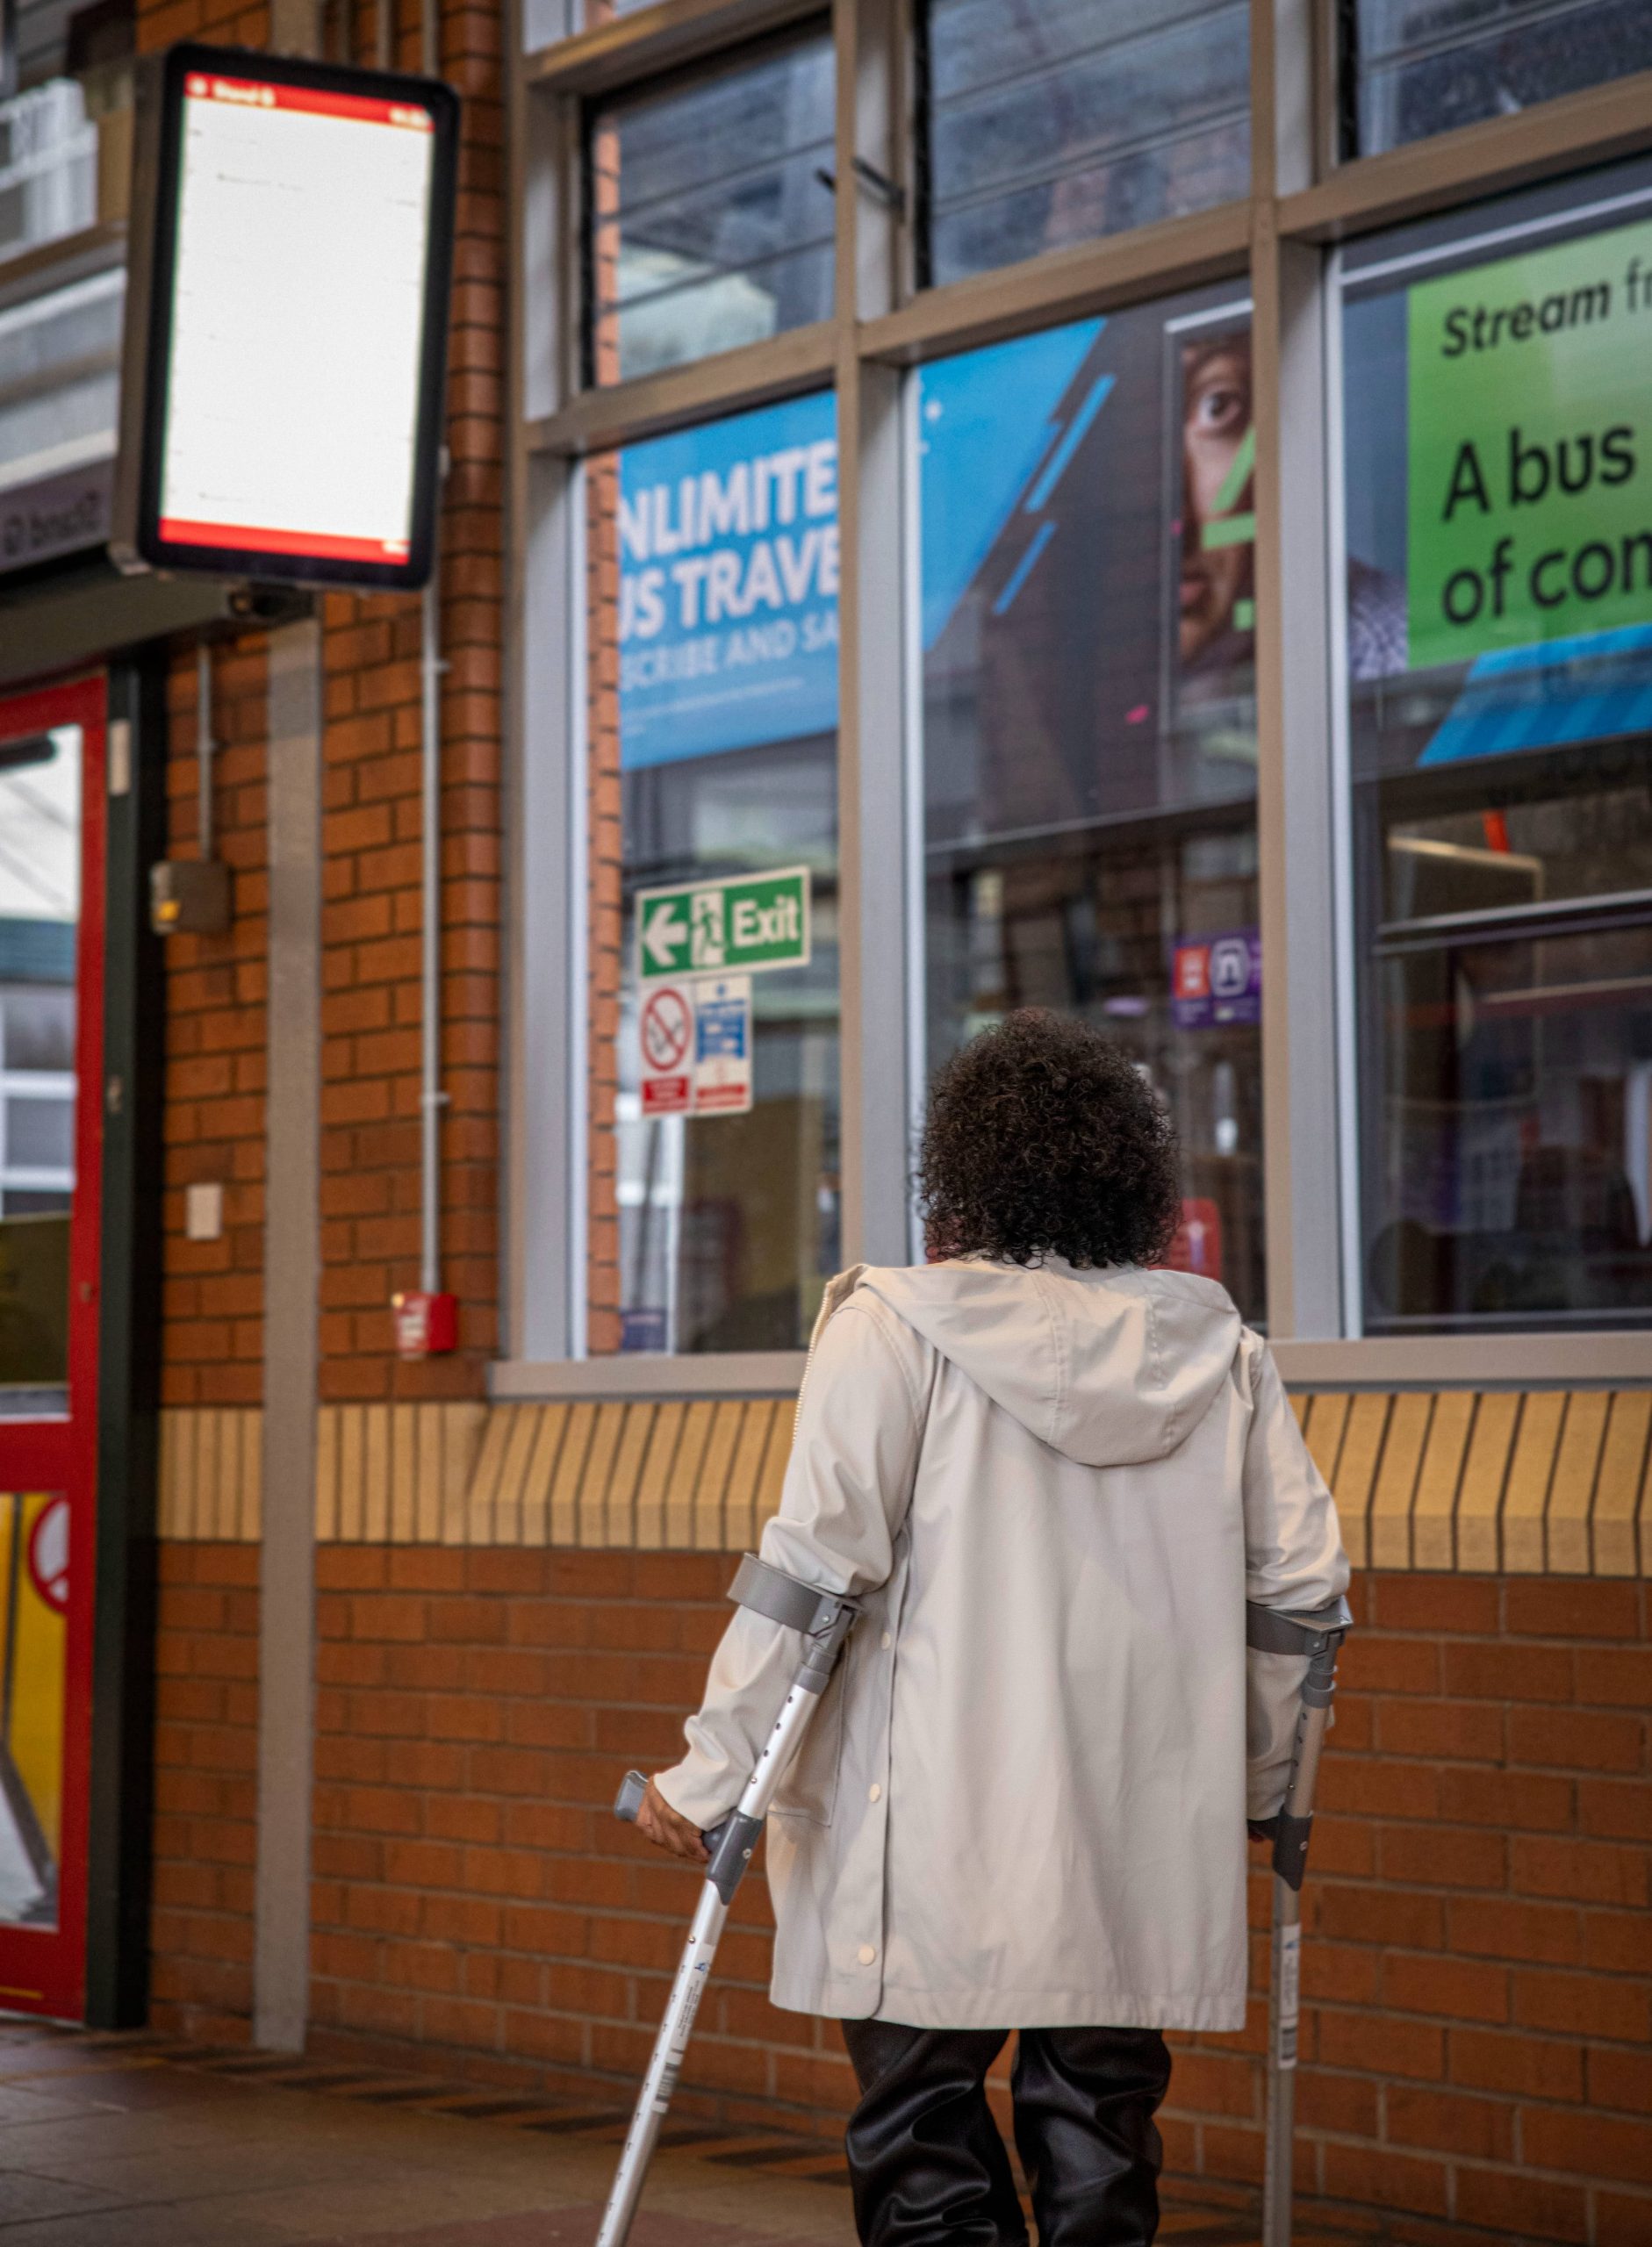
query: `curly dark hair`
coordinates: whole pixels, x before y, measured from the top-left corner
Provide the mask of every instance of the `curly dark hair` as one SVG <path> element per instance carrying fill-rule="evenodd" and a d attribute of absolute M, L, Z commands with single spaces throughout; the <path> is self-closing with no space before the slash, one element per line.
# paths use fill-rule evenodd
<path fill-rule="evenodd" d="M 1157 1264 L 1166 1257 L 1180 1219 L 1179 1151 L 1173 1125 L 1162 1103 L 1121 1047 L 1080 1019 L 1038 1009 L 1017 1011 L 976 1037 L 942 1066 L 933 1081 L 916 1181 L 931 1255 L 985 1255 L 1025 1266 L 1051 1253 L 1080 1267 Z"/>

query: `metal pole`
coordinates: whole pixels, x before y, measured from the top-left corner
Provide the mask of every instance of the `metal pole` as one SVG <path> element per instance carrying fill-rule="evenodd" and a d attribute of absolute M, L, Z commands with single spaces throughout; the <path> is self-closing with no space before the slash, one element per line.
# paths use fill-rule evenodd
<path fill-rule="evenodd" d="M 422 834 L 421 1017 L 421 1180 L 420 1289 L 431 1296 L 440 1291 L 440 1110 L 447 1097 L 441 1088 L 441 771 L 440 682 L 443 667 L 440 652 L 440 592 L 435 566 L 422 598 L 422 703 L 421 723 Z"/>
<path fill-rule="evenodd" d="M 1330 1718 L 1338 1654 L 1353 1619 L 1345 1599 L 1305 1615 L 1247 1605 L 1246 1638 L 1251 1648 L 1308 1657 L 1284 1801 L 1275 1820 L 1273 1856 L 1273 1928 L 1269 2007 L 1262 2247 L 1289 2247 L 1292 2222 L 1294 2124 L 1300 1999 L 1301 1892 L 1311 1833 L 1318 1767 Z"/>
<path fill-rule="evenodd" d="M 428 1296 L 440 1292 L 440 1111 L 448 1098 L 441 1088 L 441 683 L 442 672 L 439 549 L 440 518 L 438 513 L 436 550 L 421 601 L 422 911 L 421 949 L 421 1213 L 420 1289 Z M 420 0 L 420 62 L 427 76 L 439 75 L 441 36 L 439 0 Z M 377 26 L 381 53 L 391 34 L 393 0 L 379 0 Z M 441 460 L 441 485 L 445 485 L 448 458 L 445 444 Z"/>
<path fill-rule="evenodd" d="M 678 2078 L 686 2049 L 735 1891 L 757 1839 L 751 1829 L 750 1843 L 733 1866 L 726 1870 L 715 1850 L 633 2116 L 595 2247 L 624 2247 L 634 2219 L 650 2161 Z M 794 1684 L 729 1824 L 735 1829 L 760 1827 L 797 1740 L 818 1705 L 820 1693 L 801 1679 Z"/>
<path fill-rule="evenodd" d="M 1300 2001 L 1301 1881 L 1305 1855 L 1305 1840 L 1292 1877 L 1276 1869 L 1272 1881 L 1274 1917 L 1269 1999 L 1268 2078 L 1264 2196 L 1263 2247 L 1289 2247 L 1292 2222 L 1294 2124 Z M 1317 1770 L 1328 1719 L 1328 1705 L 1304 1705 L 1299 1717 L 1291 1776 L 1283 1807 L 1287 1817 L 1305 1820 L 1311 1817 Z"/>

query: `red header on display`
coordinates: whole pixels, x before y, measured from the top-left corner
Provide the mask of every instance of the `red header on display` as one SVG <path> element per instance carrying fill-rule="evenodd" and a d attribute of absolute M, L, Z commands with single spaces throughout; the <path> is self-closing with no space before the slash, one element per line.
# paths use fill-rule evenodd
<path fill-rule="evenodd" d="M 382 564 L 406 561 L 409 551 L 407 542 L 395 542 L 267 528 L 242 524 L 220 524 L 162 517 L 158 525 L 161 538 L 171 544 Z"/>
<path fill-rule="evenodd" d="M 213 73 L 191 72 L 185 82 L 184 93 L 189 100 L 212 101 L 232 106 L 268 111 L 281 110 L 431 132 L 435 124 L 429 112 L 420 105 L 271 82 L 226 78 Z"/>

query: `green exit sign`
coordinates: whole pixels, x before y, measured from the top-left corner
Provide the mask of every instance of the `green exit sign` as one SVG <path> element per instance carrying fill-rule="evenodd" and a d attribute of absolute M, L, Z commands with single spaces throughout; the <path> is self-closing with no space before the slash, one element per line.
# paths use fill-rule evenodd
<path fill-rule="evenodd" d="M 635 896 L 640 981 L 688 975 L 785 968 L 806 964 L 810 958 L 810 874 L 807 866 L 644 891 Z"/>

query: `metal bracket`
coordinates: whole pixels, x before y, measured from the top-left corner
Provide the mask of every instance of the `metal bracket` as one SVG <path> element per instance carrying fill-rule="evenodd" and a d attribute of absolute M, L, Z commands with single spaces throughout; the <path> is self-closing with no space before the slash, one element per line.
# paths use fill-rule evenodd
<path fill-rule="evenodd" d="M 904 219 L 908 210 L 908 197 L 905 190 L 894 181 L 862 156 L 855 156 L 851 162 L 851 168 L 859 183 L 896 216 Z M 829 192 L 837 193 L 837 175 L 827 167 L 816 167 L 815 178 Z"/>

